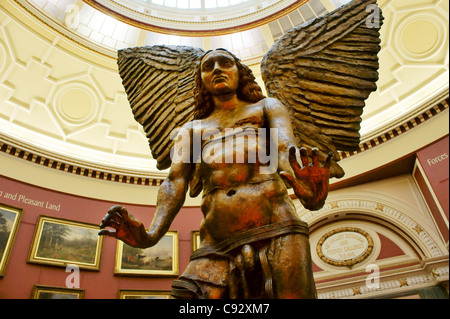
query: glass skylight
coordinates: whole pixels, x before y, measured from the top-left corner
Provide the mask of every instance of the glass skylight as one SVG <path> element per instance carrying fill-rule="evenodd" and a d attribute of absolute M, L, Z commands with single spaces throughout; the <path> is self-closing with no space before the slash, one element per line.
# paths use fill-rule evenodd
<path fill-rule="evenodd" d="M 310 20 L 320 16 L 326 13 L 327 11 L 325 7 L 320 0 L 310 0 L 308 3 L 295 10 L 279 19 L 269 23 L 269 27 L 273 37 L 275 41 L 276 40 L 289 30 Z M 349 0 L 340 0 L 343 1 L 351 1 Z"/>
<path fill-rule="evenodd" d="M 164 33 L 148 30 L 131 25 L 115 17 L 106 14 L 80 0 L 19 0 L 32 3 L 34 7 L 39 9 L 69 31 L 79 35 L 86 41 L 93 43 L 103 49 L 110 50 L 110 55 L 115 56 L 117 50 L 129 47 L 164 44 L 171 45 L 184 45 L 198 47 L 208 50 L 221 47 L 230 50 L 243 60 L 249 60 L 262 57 L 272 43 L 290 29 L 320 15 L 324 14 L 327 10 L 321 0 L 312 0 L 276 20 L 269 22 L 265 28 L 257 28 L 241 31 L 237 30 L 229 34 L 218 34 L 207 37 L 201 36 L 188 36 Z M 272 0 L 146 0 L 123 0 L 123 3 L 129 2 L 138 3 L 150 3 L 154 5 L 167 6 L 172 5 L 179 9 L 183 7 L 195 8 L 200 7 L 205 10 L 210 7 L 229 6 L 256 3 L 264 4 Z M 190 20 L 195 20 L 195 14 L 192 14 Z M 348 0 L 333 0 L 342 2 Z"/>
<path fill-rule="evenodd" d="M 231 6 L 237 5 L 248 2 L 262 2 L 258 0 L 134 0 L 138 2 L 142 2 L 146 4 L 150 4 L 172 8 L 183 9 L 192 9 L 197 10 L 204 9 L 208 9 L 225 8 Z"/>
<path fill-rule="evenodd" d="M 339 7 L 351 1 L 352 0 L 332 0 L 333 4 L 337 7 Z"/>
<path fill-rule="evenodd" d="M 214 49 L 220 48 L 224 48 L 232 52 L 237 56 L 243 60 L 248 59 L 255 56 L 261 56 L 267 51 L 268 47 L 265 41 L 263 33 L 259 27 L 255 29 L 223 36 L 211 37 L 211 48 Z"/>

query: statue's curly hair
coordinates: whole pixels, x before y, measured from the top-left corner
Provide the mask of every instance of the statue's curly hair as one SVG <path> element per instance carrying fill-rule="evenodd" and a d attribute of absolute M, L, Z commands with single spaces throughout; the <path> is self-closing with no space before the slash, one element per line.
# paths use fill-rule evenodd
<path fill-rule="evenodd" d="M 255 80 L 255 78 L 250 68 L 240 62 L 240 59 L 235 56 L 234 54 L 223 48 L 217 49 L 224 51 L 233 57 L 239 71 L 239 83 L 237 93 L 238 98 L 246 102 L 255 103 L 265 98 L 260 87 Z M 196 84 L 194 92 L 195 107 L 194 112 L 194 119 L 200 119 L 205 118 L 213 112 L 214 106 L 212 96 L 205 88 L 203 85 L 201 77 L 201 62 L 199 64 L 195 80 Z M 209 53 L 214 50 L 208 50 L 203 56 L 201 60 Z"/>

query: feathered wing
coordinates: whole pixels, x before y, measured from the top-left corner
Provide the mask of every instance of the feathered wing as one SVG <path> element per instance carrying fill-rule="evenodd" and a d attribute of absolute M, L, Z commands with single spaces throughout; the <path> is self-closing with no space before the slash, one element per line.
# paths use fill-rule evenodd
<path fill-rule="evenodd" d="M 193 120 L 194 102 L 195 72 L 201 57 L 204 53 L 202 49 L 184 46 L 148 46 L 124 49 L 118 52 L 118 69 L 134 116 L 137 122 L 142 125 L 146 134 L 153 157 L 157 160 L 157 168 L 162 170 L 171 166 L 170 152 L 174 141 L 170 137 L 173 130 L 189 121 Z"/>
<path fill-rule="evenodd" d="M 291 30 L 278 40 L 266 54 L 261 65 L 262 75 L 269 96 L 277 98 L 289 109 L 298 147 L 319 148 L 321 161 L 325 161 L 327 154 L 332 151 L 335 159 L 332 163 L 330 177 L 343 177 L 344 171 L 336 162 L 339 158 L 337 151 L 348 151 L 357 149 L 360 142 L 360 124 L 365 102 L 371 92 L 376 90 L 377 86 L 379 64 L 377 55 L 380 50 L 380 36 L 379 32 L 382 22 L 381 10 L 376 5 L 376 0 L 355 0 L 332 12 Z"/>

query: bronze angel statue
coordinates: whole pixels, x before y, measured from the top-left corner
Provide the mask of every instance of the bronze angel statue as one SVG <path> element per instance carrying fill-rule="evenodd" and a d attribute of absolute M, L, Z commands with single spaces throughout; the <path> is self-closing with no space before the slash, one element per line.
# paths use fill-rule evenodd
<path fill-rule="evenodd" d="M 355 0 L 330 13 L 290 30 L 267 52 L 261 64 L 263 78 L 269 98 L 264 96 L 251 71 L 232 53 L 222 49 L 205 52 L 201 49 L 182 46 L 159 46 L 135 48 L 120 50 L 118 60 L 119 72 L 135 118 L 144 128 L 159 169 L 170 169 L 158 192 L 156 212 L 148 229 L 121 205 L 112 207 L 102 221 L 100 234 L 115 237 L 132 246 L 144 248 L 153 246 L 164 236 L 183 204 L 187 192 L 194 197 L 202 193 L 201 210 L 204 216 L 200 229 L 201 247 L 193 253 L 183 274 L 172 284 L 172 298 L 316 298 L 308 233 L 308 225 L 298 218 L 287 189 L 292 189 L 305 208 L 315 210 L 322 208 L 326 200 L 330 177 L 343 177 L 344 172 L 338 164 L 338 150 L 352 150 L 358 147 L 361 116 L 367 97 L 375 90 L 378 77 L 379 30 L 382 18 L 379 14 L 372 23 L 367 23 L 373 12 L 367 6 L 376 6 L 376 0 Z"/>

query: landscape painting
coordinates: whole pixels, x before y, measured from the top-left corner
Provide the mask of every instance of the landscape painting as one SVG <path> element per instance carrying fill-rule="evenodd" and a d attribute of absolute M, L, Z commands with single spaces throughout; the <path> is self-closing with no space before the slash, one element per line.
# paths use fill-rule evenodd
<path fill-rule="evenodd" d="M 90 224 L 43 216 L 41 215 L 37 224 L 32 246 L 29 255 L 28 261 L 32 263 L 38 263 L 65 267 L 69 264 L 74 264 L 84 269 L 93 270 L 99 270 L 100 266 L 101 249 L 103 237 L 98 235 L 99 226 Z"/>
<path fill-rule="evenodd" d="M 8 262 L 16 235 L 18 230 L 22 214 L 22 210 L 8 205 L 0 204 L 0 278 L 5 275 Z"/>
<path fill-rule="evenodd" d="M 123 275 L 164 276 L 178 276 L 178 233 L 175 231 L 168 231 L 164 237 L 154 246 L 149 248 L 143 249 L 131 247 L 118 240 L 115 266 L 115 274 Z"/>

